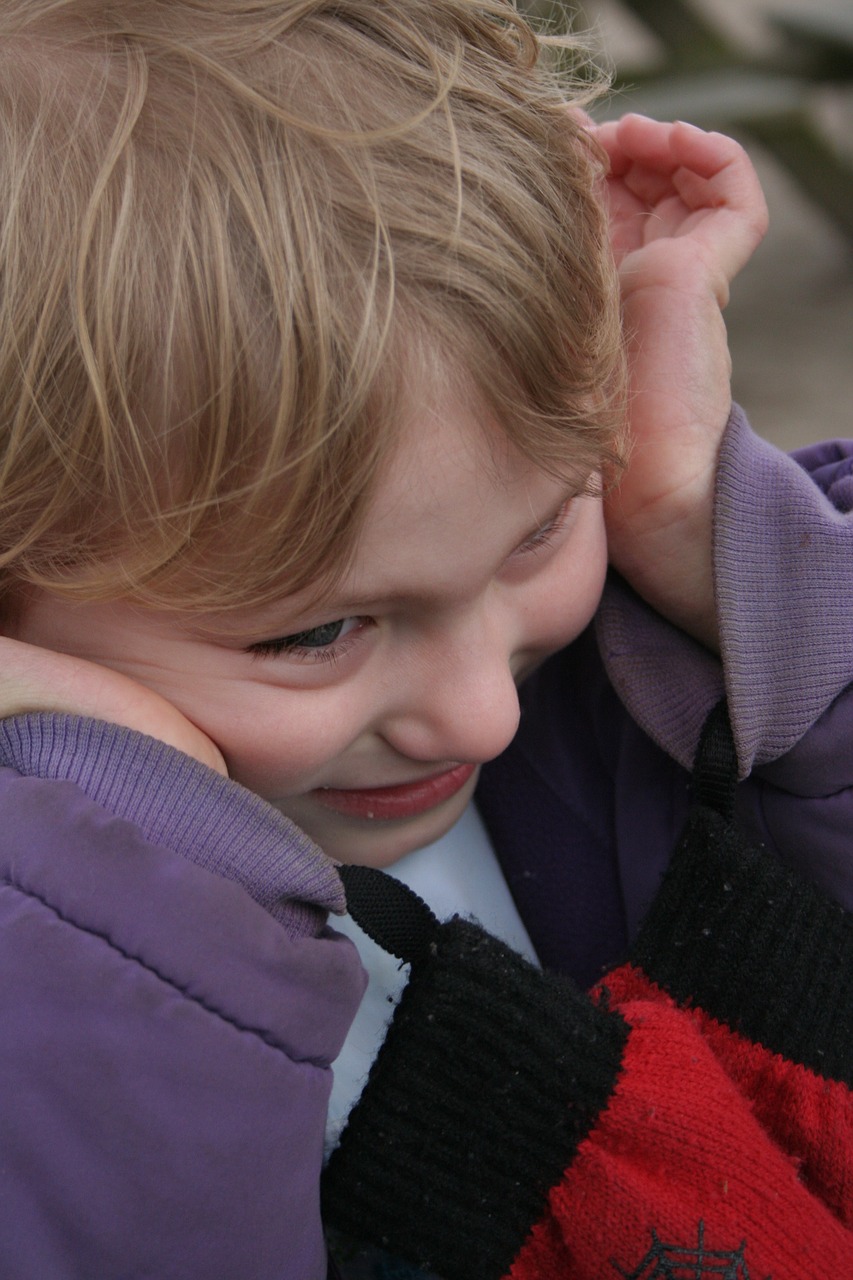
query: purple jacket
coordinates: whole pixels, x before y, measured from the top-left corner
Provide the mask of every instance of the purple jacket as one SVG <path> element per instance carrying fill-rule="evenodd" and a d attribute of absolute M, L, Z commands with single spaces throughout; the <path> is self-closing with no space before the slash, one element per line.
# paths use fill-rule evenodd
<path fill-rule="evenodd" d="M 363 990 L 363 973 L 351 944 L 326 928 L 326 914 L 343 910 L 343 889 L 331 863 L 292 824 L 252 794 L 156 741 L 108 725 L 64 716 L 32 715 L 0 722 L 0 1274 L 7 1280 L 187 1280 L 323 1280 L 326 1266 L 319 1210 L 319 1176 L 330 1070 Z M 523 690 L 523 726 L 511 751 L 484 771 L 480 803 L 522 914 L 543 959 L 586 981 L 619 956 L 653 893 L 685 810 L 686 774 L 705 713 L 727 687 L 743 773 L 757 769 L 742 789 L 742 820 L 781 853 L 853 906 L 851 709 L 853 586 L 853 444 L 808 450 L 797 465 L 756 440 L 735 415 L 725 442 L 718 490 L 717 583 L 725 665 L 656 617 L 617 580 L 609 584 L 597 621 L 597 644 L 590 633 L 545 665 Z"/>
<path fill-rule="evenodd" d="M 622 959 L 654 894 L 687 812 L 689 774 L 703 720 L 724 692 L 728 698 L 741 769 L 739 816 L 744 829 L 853 910 L 853 548 L 853 440 L 814 446 L 788 458 L 750 432 L 739 410 L 729 424 L 718 476 L 715 522 L 715 582 L 724 664 L 653 612 L 617 577 L 610 580 L 593 630 L 543 666 L 521 690 L 522 718 L 518 735 L 504 755 L 484 769 L 477 800 L 517 903 L 542 962 L 591 986 L 607 966 Z"/>

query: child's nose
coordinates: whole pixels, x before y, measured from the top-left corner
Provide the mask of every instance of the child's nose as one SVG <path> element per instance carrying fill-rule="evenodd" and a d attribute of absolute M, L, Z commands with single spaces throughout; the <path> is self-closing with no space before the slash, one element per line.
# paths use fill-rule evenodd
<path fill-rule="evenodd" d="M 400 753 L 416 760 L 482 763 L 500 754 L 514 737 L 519 722 L 519 705 L 517 691 L 506 653 L 481 644 L 474 647 L 464 641 L 460 644 L 434 645 L 396 694 L 394 709 L 385 718 L 382 730 L 384 738 Z"/>

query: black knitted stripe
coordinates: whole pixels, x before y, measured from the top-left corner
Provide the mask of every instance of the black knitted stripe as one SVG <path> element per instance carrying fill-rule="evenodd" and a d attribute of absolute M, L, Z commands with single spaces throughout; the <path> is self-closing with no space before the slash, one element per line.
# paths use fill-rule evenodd
<path fill-rule="evenodd" d="M 782 866 L 770 852 L 748 844 L 718 812 L 698 805 L 693 811 L 660 893 L 650 910 L 632 954 L 632 961 L 681 1003 L 696 1006 L 756 1042 L 827 1077 L 853 1086 L 853 917 L 808 882 Z"/>
<path fill-rule="evenodd" d="M 507 1272 L 530 1231 L 544 1211 L 548 1190 L 557 1183 L 613 1091 L 628 1031 L 621 1017 L 596 1006 L 568 981 L 541 972 L 473 924 L 456 919 L 438 928 L 429 960 L 415 966 L 380 1053 L 324 1178 L 324 1215 L 330 1224 L 357 1238 L 374 1242 L 451 1280 L 495 1280 Z"/>

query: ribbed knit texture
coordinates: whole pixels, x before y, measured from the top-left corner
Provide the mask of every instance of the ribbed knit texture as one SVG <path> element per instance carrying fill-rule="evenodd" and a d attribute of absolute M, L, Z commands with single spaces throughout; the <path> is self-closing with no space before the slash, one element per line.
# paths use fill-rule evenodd
<path fill-rule="evenodd" d="M 722 639 L 723 665 L 698 643 L 690 644 L 679 630 L 655 613 L 617 577 L 607 590 L 597 620 L 597 635 L 608 675 L 635 722 L 684 767 L 690 769 L 704 718 L 723 692 L 723 676 L 736 727 L 741 776 L 790 750 L 853 679 L 853 522 L 849 513 L 851 450 L 820 446 L 830 456 L 814 476 L 751 432 L 741 411 L 734 406 L 721 449 L 715 500 L 715 591 Z M 813 468 L 815 450 L 803 450 L 802 462 Z"/>
<path fill-rule="evenodd" d="M 631 956 L 635 965 L 682 1004 L 692 1004 L 761 1045 L 826 1077 L 853 1085 L 853 918 L 806 882 L 783 870 L 773 856 L 743 842 L 715 813 L 693 813 L 684 840 L 690 843 L 689 857 L 680 849 L 674 860 L 664 888 L 652 908 Z"/>
<path fill-rule="evenodd" d="M 260 797 L 157 739 L 113 724 L 71 715 L 40 713 L 0 720 L 0 762 L 25 776 L 71 782 L 107 811 L 134 824 L 153 842 L 163 844 L 208 870 L 238 883 L 295 936 L 314 936 L 328 912 L 343 910 L 344 894 L 333 864 L 299 828 Z"/>
<path fill-rule="evenodd" d="M 413 957 L 412 975 L 364 1091 L 328 1169 L 323 1210 L 332 1225 L 435 1270 L 447 1280 L 597 1280 L 608 1277 L 747 1275 L 759 1280 L 834 1280 L 853 1275 L 853 1100 L 853 918 L 758 848 L 751 848 L 731 824 L 737 763 L 727 715 L 720 705 L 705 723 L 695 776 L 696 802 L 667 876 L 630 959 L 601 982 L 593 1001 L 567 982 L 532 968 L 471 923 L 454 919 L 425 941 L 421 906 L 410 952 L 405 924 L 394 918 L 391 933 Z"/>
<path fill-rule="evenodd" d="M 373 1241 L 443 1275 L 486 1280 L 507 1271 L 536 1218 L 544 1211 L 549 1188 L 557 1181 L 612 1091 L 628 1029 L 620 1017 L 594 1005 L 567 980 L 543 974 L 475 924 L 457 919 L 437 928 L 429 958 L 415 966 L 363 1095 L 326 1170 L 323 1216 L 338 1229 Z"/>
<path fill-rule="evenodd" d="M 681 1003 L 692 1005 L 765 1047 L 826 1077 L 853 1085 L 853 917 L 809 883 L 785 868 L 764 848 L 747 843 L 733 823 L 737 758 L 724 702 L 709 716 L 703 731 L 694 778 L 695 802 L 659 893 L 649 912 L 632 951 L 632 963 Z"/>

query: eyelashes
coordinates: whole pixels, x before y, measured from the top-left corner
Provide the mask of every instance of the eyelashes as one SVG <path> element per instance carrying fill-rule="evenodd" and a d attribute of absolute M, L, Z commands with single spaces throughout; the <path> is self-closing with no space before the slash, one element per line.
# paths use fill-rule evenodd
<path fill-rule="evenodd" d="M 341 659 L 373 623 L 371 618 L 358 616 L 336 619 L 287 635 L 253 643 L 245 651 L 256 657 L 285 657 L 301 662 L 315 663 L 335 662 Z M 506 563 L 513 563 L 526 556 L 540 553 L 554 543 L 568 524 L 576 502 L 577 494 L 571 494 L 551 519 L 511 552 Z"/>
<path fill-rule="evenodd" d="M 562 531 L 566 525 L 575 503 L 576 495 L 570 495 L 551 519 L 511 553 L 511 559 L 530 553 L 534 553 L 550 546 Z"/>
<path fill-rule="evenodd" d="M 316 662 L 337 660 L 342 654 L 344 648 L 349 646 L 368 622 L 365 618 L 345 618 L 332 621 L 289 635 L 255 643 L 248 647 L 247 652 L 258 657 L 285 655 L 303 660 Z"/>

